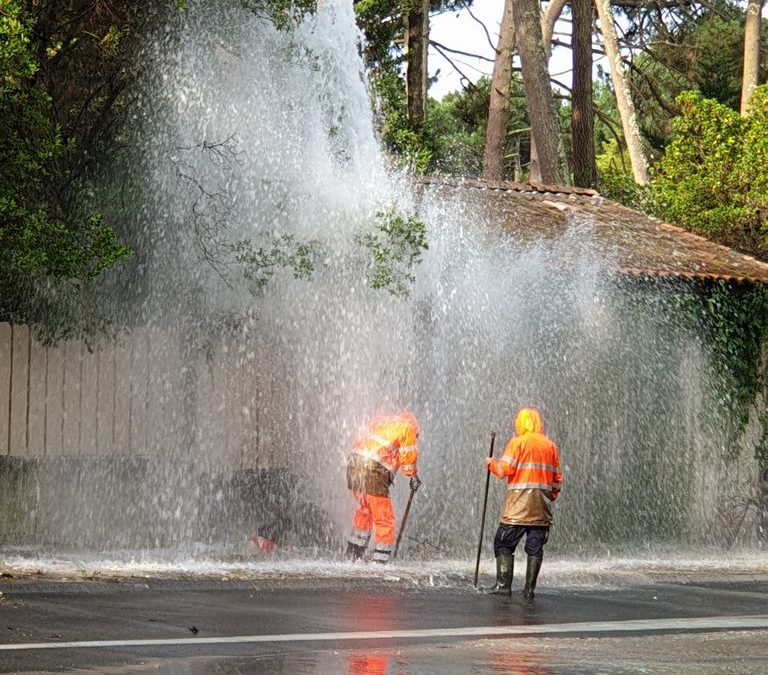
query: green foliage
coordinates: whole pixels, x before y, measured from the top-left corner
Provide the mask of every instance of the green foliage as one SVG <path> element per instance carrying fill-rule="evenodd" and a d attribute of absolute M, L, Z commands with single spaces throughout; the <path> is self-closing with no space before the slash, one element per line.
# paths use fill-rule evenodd
<path fill-rule="evenodd" d="M 403 59 L 402 49 L 404 29 L 404 24 L 400 0 L 356 0 L 353 3 L 358 25 L 365 35 L 365 43 L 363 47 L 363 54 L 366 65 L 374 77 L 388 73 L 395 73 Z"/>
<path fill-rule="evenodd" d="M 692 20 L 684 22 L 673 32 L 665 32 L 652 39 L 646 51 L 637 57 L 631 78 L 640 127 L 643 135 L 654 149 L 661 150 L 669 142 L 672 131 L 672 121 L 676 112 L 675 98 L 683 91 L 697 90 L 706 98 L 713 99 L 733 109 L 739 108 L 744 30 L 744 12 L 733 6 L 724 4 L 715 12 L 707 12 Z"/>
<path fill-rule="evenodd" d="M 646 206 L 647 196 L 647 189 L 637 184 L 632 173 L 629 156 L 625 147 L 620 150 L 617 141 L 611 140 L 603 144 L 601 153 L 596 156 L 596 162 L 598 173 L 598 187 L 601 194 L 631 208 L 642 209 Z"/>
<path fill-rule="evenodd" d="M 449 93 L 441 101 L 429 100 L 427 120 L 422 135 L 424 144 L 430 149 L 431 162 L 427 170 L 431 173 L 470 176 L 476 176 L 481 174 L 489 100 L 490 83 L 487 78 L 481 80 L 474 86 L 466 91 Z"/>
<path fill-rule="evenodd" d="M 0 7 L 0 73 L 2 77 L 0 81 L 0 94 L 5 95 L 9 94 L 20 88 L 25 80 L 32 78 L 38 69 L 37 65 L 31 53 L 29 35 L 31 28 L 29 22 L 23 20 L 19 2 L 4 2 Z"/>
<path fill-rule="evenodd" d="M 648 209 L 648 190 L 635 182 L 623 132 L 622 124 L 616 105 L 615 95 L 609 82 L 610 78 L 600 70 L 600 75 L 595 83 L 594 92 L 594 99 L 596 111 L 595 128 L 596 164 L 598 175 L 597 188 L 601 194 L 626 206 L 644 211 Z"/>
<path fill-rule="evenodd" d="M 741 74 L 743 58 L 744 17 L 742 12 L 730 6 L 724 13 L 707 15 L 694 29 L 690 35 L 683 35 L 685 48 L 670 64 L 670 69 L 681 71 L 685 76 L 687 81 L 695 85 L 704 97 L 714 99 L 734 109 L 739 107 L 741 84 Z"/>
<path fill-rule="evenodd" d="M 466 91 L 450 94 L 440 101 L 428 98 L 426 122 L 420 127 L 413 126 L 408 119 L 403 68 L 404 15 L 410 5 L 411 0 L 358 0 L 354 4 L 358 24 L 365 34 L 366 40 L 363 46 L 363 55 L 370 74 L 373 93 L 377 109 L 378 126 L 385 146 L 397 164 L 417 174 L 442 173 L 465 175 L 478 175 L 482 164 L 488 101 L 489 83 L 485 78 Z M 436 0 L 431 3 L 431 13 L 437 13 L 472 4 L 461 0 Z"/>
<path fill-rule="evenodd" d="M 375 233 L 366 233 L 359 238 L 359 243 L 367 249 L 370 255 L 369 284 L 376 289 L 385 289 L 395 296 L 407 297 L 409 286 L 416 280 L 411 270 L 420 263 L 423 252 L 428 249 L 425 224 L 412 215 L 404 215 L 391 208 L 376 214 Z"/>
<path fill-rule="evenodd" d="M 250 240 L 243 240 L 236 242 L 233 246 L 236 261 L 243 266 L 243 275 L 251 284 L 251 291 L 255 294 L 262 293 L 268 283 L 279 269 L 287 267 L 292 270 L 294 278 L 307 280 L 311 278 L 316 264 L 318 243 L 314 241 L 306 242 L 298 242 L 293 235 L 282 235 L 273 237 L 268 245 L 256 247 Z"/>
<path fill-rule="evenodd" d="M 702 410 L 701 424 L 705 427 L 715 419 L 719 425 L 724 419 L 726 428 L 718 430 L 727 438 L 723 460 L 734 459 L 740 451 L 739 443 L 752 413 L 762 395 L 763 407 L 768 400 L 768 370 L 762 360 L 768 347 L 768 289 L 764 286 L 740 286 L 721 281 L 691 291 L 690 287 L 665 293 L 653 290 L 654 299 L 663 303 L 654 311 L 657 317 L 674 316 L 676 325 L 687 328 L 694 334 L 701 337 L 708 354 L 710 367 L 705 382 L 708 390 L 717 396 L 705 399 L 708 405 Z M 763 440 L 755 447 L 755 456 L 764 468 L 768 471 L 768 409 L 763 409 Z M 633 298 L 640 301 L 642 294 L 635 292 Z"/>
<path fill-rule="evenodd" d="M 705 8 L 698 6 L 670 8 L 667 20 L 651 17 L 647 8 L 625 9 L 630 17 L 626 39 L 634 51 L 629 77 L 640 130 L 654 163 L 671 141 L 673 134 L 673 121 L 680 112 L 676 99 L 683 91 L 698 91 L 704 98 L 713 99 L 731 109 L 738 109 L 741 83 L 744 11 L 733 3 L 716 0 Z M 603 158 L 598 157 L 599 189 L 604 194 L 634 208 L 650 209 L 645 196 L 636 194 L 629 179 L 630 167 L 618 169 L 615 160 L 619 156 L 616 145 L 623 148 L 624 140 L 609 81 L 603 74 L 595 84 L 595 100 L 599 113 L 595 126 L 596 148 L 602 148 Z M 764 31 L 763 42 L 768 36 L 768 31 Z"/>
<path fill-rule="evenodd" d="M 306 14 L 314 13 L 317 8 L 317 0 L 239 0 L 243 8 L 269 20 L 279 29 L 286 30 L 298 24 Z"/>
<path fill-rule="evenodd" d="M 38 76 L 41 67 L 33 55 L 33 23 L 24 13 L 22 3 L 5 0 L 0 7 L 0 176 L 0 320 L 29 323 L 45 337 L 92 330 L 101 320 L 89 314 L 92 307 L 86 296 L 86 283 L 128 255 L 130 251 L 118 243 L 114 232 L 101 216 L 88 208 L 88 186 L 67 162 L 78 148 L 73 138 L 65 141 L 62 129 L 55 118 L 51 94 Z M 83 313 L 77 311 L 77 297 L 82 300 Z"/>
<path fill-rule="evenodd" d="M 651 187 L 652 207 L 659 216 L 724 244 L 761 257 L 768 253 L 766 226 L 768 195 L 768 86 L 761 86 L 754 92 L 751 115 L 743 117 L 731 109 L 696 92 L 683 93 L 677 100 L 682 114 L 674 121 L 674 136 L 655 172 Z"/>
<path fill-rule="evenodd" d="M 386 148 L 397 158 L 399 164 L 418 174 L 423 174 L 427 172 L 432 162 L 432 155 L 420 133 L 412 127 L 407 118 L 404 82 L 395 70 L 385 70 L 372 78 L 372 87 L 374 96 L 379 105 L 378 117 L 381 136 Z"/>
<path fill-rule="evenodd" d="M 610 76 L 598 66 L 598 76 L 593 84 L 593 99 L 596 113 L 594 126 L 595 140 L 595 145 L 598 149 L 611 142 L 625 144 L 623 136 L 622 125 L 616 102 L 615 94 L 612 87 Z"/>
<path fill-rule="evenodd" d="M 766 390 L 768 379 L 763 371 L 761 360 L 763 349 L 768 343 L 768 290 L 761 286 L 739 293 L 724 283 L 720 283 L 704 298 L 699 308 L 698 320 L 711 351 L 711 361 L 714 368 L 715 390 L 727 392 L 718 403 L 728 411 L 732 427 L 732 436 L 734 443 L 745 428 L 748 421 L 751 407 L 755 404 L 758 393 Z"/>
<path fill-rule="evenodd" d="M 407 119 L 404 83 L 396 72 L 388 72 L 373 78 L 373 89 L 380 106 L 379 129 L 386 147 L 395 158 L 399 165 L 407 167 L 416 174 L 440 174 L 470 176 L 481 175 L 490 91 L 490 81 L 484 77 L 467 90 L 448 94 L 441 100 L 428 99 L 427 118 L 422 128 L 414 128 Z M 527 162 L 530 150 L 527 111 L 522 93 L 522 84 L 516 79 L 512 83 L 513 95 L 509 113 L 509 138 L 505 156 L 510 177 L 514 175 L 515 165 Z"/>
<path fill-rule="evenodd" d="M 403 60 L 405 16 L 409 6 L 413 5 L 414 0 L 352 0 L 358 25 L 366 37 L 362 48 L 366 66 L 374 77 L 389 72 L 397 72 Z M 461 9 L 472 5 L 472 0 L 430 0 L 430 15 Z"/>
<path fill-rule="evenodd" d="M 637 307 L 645 319 L 656 322 L 661 342 L 657 342 L 661 356 L 667 341 L 675 342 L 686 335 L 698 336 L 707 357 L 707 366 L 701 373 L 694 371 L 707 393 L 703 398 L 698 421 L 702 433 L 713 436 L 722 452 L 707 461 L 737 462 L 742 456 L 745 441 L 752 442 L 751 434 L 745 435 L 750 418 L 762 423 L 762 437 L 753 447 L 759 477 L 754 487 L 745 485 L 741 509 L 755 507 L 765 523 L 768 510 L 768 371 L 765 359 L 768 354 L 768 287 L 761 285 L 733 284 L 725 282 L 691 284 L 666 280 L 654 283 L 631 284 L 628 293 L 615 296 L 630 309 Z M 670 373 L 671 381 L 675 379 L 675 373 Z"/>

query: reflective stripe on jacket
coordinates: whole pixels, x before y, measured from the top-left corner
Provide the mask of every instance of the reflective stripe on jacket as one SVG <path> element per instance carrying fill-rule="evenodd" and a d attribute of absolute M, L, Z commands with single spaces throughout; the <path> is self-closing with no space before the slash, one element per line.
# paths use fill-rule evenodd
<path fill-rule="evenodd" d="M 507 494 L 500 522 L 507 524 L 548 526 L 553 522 L 550 502 L 556 499 L 562 487 L 562 477 L 557 446 L 540 431 L 541 427 L 540 419 L 535 411 L 525 410 L 526 416 L 522 421 L 519 416 L 515 423 L 519 434 L 509 441 L 501 458 L 489 462 L 489 470 L 499 478 L 507 478 Z"/>
<path fill-rule="evenodd" d="M 355 443 L 352 449 L 352 454 L 381 465 L 394 476 L 399 469 L 404 475 L 411 477 L 417 474 L 418 449 L 417 445 L 418 429 L 411 415 L 395 415 L 375 419 L 371 424 L 366 435 Z"/>

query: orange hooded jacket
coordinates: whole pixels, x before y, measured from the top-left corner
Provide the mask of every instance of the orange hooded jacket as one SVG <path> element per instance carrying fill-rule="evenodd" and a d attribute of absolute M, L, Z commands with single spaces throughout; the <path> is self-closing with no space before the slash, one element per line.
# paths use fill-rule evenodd
<path fill-rule="evenodd" d="M 398 470 L 408 477 L 417 475 L 418 448 L 417 441 L 420 431 L 415 417 L 409 412 L 375 418 L 370 424 L 365 435 L 358 439 L 354 445 L 350 454 L 347 470 L 348 486 L 353 491 L 381 496 L 389 496 L 389 486 Z"/>
<path fill-rule="evenodd" d="M 549 526 L 553 520 L 549 502 L 556 499 L 562 487 L 563 478 L 560 468 L 558 449 L 554 443 L 544 435 L 540 415 L 535 409 L 522 409 L 515 418 L 516 436 L 509 441 L 500 460 L 488 459 L 488 468 L 496 477 L 507 478 L 508 490 L 502 514 L 501 523 L 512 524 Z"/>

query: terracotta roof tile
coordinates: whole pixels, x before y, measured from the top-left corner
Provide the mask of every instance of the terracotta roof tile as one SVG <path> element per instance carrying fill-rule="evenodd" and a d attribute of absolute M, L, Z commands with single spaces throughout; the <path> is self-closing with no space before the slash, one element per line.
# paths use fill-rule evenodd
<path fill-rule="evenodd" d="M 615 273 L 623 275 L 757 283 L 768 283 L 768 263 L 711 241 L 702 236 L 656 219 L 605 198 L 593 190 L 528 183 L 490 183 L 479 180 L 419 178 L 415 181 L 420 190 L 461 192 L 472 208 L 476 208 L 505 231 L 526 241 L 538 238 L 553 238 L 565 232 L 574 218 L 584 218 L 593 224 L 592 231 L 600 245 L 615 253 Z"/>

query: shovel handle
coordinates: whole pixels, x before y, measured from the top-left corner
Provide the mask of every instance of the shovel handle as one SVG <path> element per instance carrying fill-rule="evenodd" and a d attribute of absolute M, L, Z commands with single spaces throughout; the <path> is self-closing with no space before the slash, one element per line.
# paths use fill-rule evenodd
<path fill-rule="evenodd" d="M 395 546 L 392 557 L 396 558 L 398 553 L 399 547 L 405 527 L 408 517 L 411 505 L 416 491 L 411 488 L 409 496 L 400 526 Z"/>
<path fill-rule="evenodd" d="M 480 532 L 477 554 L 473 586 L 477 588 L 480 561 L 482 549 L 485 521 L 486 517 L 487 503 L 489 490 L 490 474 L 490 468 L 488 468 L 486 476 Z M 490 445 L 489 458 L 493 458 L 495 436 L 495 432 L 492 432 Z"/>

